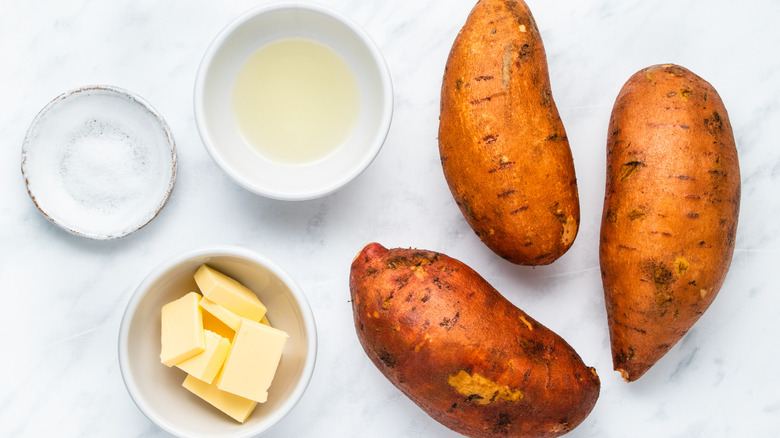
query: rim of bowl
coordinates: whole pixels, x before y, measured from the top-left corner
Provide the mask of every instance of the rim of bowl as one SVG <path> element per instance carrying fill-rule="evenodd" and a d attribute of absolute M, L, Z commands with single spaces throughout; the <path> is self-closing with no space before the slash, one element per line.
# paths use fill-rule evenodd
<path fill-rule="evenodd" d="M 150 421 L 165 431 L 176 436 L 183 436 L 180 431 L 146 406 L 140 391 L 130 370 L 128 350 L 129 324 L 141 300 L 146 294 L 150 285 L 154 282 L 166 271 L 178 264 L 201 256 L 236 256 L 249 259 L 268 268 L 286 284 L 301 308 L 308 338 L 307 358 L 303 368 L 301 379 L 297 382 L 291 396 L 270 417 L 269 422 L 261 423 L 262 429 L 249 428 L 231 437 L 236 438 L 249 438 L 270 429 L 285 417 L 300 401 L 312 378 L 317 356 L 317 337 L 316 322 L 309 302 L 300 286 L 281 266 L 267 257 L 246 248 L 229 245 L 225 246 L 215 245 L 191 250 L 169 258 L 157 266 L 145 276 L 135 289 L 126 307 L 120 324 L 118 350 L 120 373 L 133 402 Z"/>
<path fill-rule="evenodd" d="M 194 91 L 194 109 L 196 125 L 203 144 L 211 157 L 225 173 L 239 185 L 252 192 L 272 199 L 297 201 L 314 199 L 334 193 L 365 171 L 378 155 L 386 140 L 392 122 L 394 103 L 394 95 L 392 79 L 387 63 L 379 47 L 363 28 L 346 15 L 319 4 L 307 2 L 283 2 L 256 7 L 239 15 L 223 28 L 211 42 L 201 60 L 196 77 Z M 248 21 L 262 14 L 283 9 L 305 9 L 321 13 L 335 19 L 344 25 L 360 38 L 371 53 L 373 62 L 380 74 L 382 92 L 385 97 L 380 124 L 366 155 L 358 165 L 328 186 L 293 192 L 280 192 L 257 185 L 234 172 L 223 158 L 214 144 L 203 110 L 203 91 L 207 72 L 215 55 L 221 48 L 229 36 Z"/>
<path fill-rule="evenodd" d="M 175 140 L 168 124 L 162 116 L 146 99 L 135 93 L 120 87 L 109 85 L 88 85 L 66 91 L 48 102 L 37 114 L 31 123 L 26 133 L 23 141 L 21 170 L 24 178 L 28 194 L 39 211 L 51 222 L 60 228 L 72 234 L 97 240 L 111 240 L 124 237 L 148 225 L 162 210 L 167 203 L 174 188 L 177 172 L 177 157 Z M 101 234 L 69 227 L 52 216 L 46 210 L 38 201 L 35 194 L 30 190 L 28 179 L 27 160 L 30 143 L 30 136 L 34 129 L 53 108 L 65 101 L 70 97 L 81 93 L 95 90 L 100 91 L 106 91 L 118 94 L 140 105 L 154 117 L 160 124 L 165 134 L 170 149 L 172 173 L 165 194 L 148 218 L 134 226 L 113 234 Z"/>

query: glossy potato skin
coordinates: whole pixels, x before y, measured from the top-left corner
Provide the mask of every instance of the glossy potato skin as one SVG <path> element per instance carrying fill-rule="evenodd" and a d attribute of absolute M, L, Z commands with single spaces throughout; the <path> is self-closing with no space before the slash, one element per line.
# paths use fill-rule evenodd
<path fill-rule="evenodd" d="M 552 96 L 545 52 L 539 31 L 528 7 L 523 1 L 481 0 L 476 4 L 454 42 L 446 65 L 441 92 L 439 148 L 444 175 L 454 198 L 466 220 L 482 241 L 495 253 L 515 264 L 540 265 L 552 263 L 570 248 L 577 234 L 580 218 L 577 184 L 572 156 L 565 130 Z"/>
<path fill-rule="evenodd" d="M 600 383 L 595 370 L 584 365 L 577 353 L 561 338 L 513 305 L 468 266 L 443 254 L 415 249 L 386 249 L 375 242 L 366 246 L 353 261 L 350 276 L 350 286 L 355 326 L 359 340 L 368 356 L 385 377 L 433 418 L 456 432 L 473 437 L 553 437 L 562 435 L 580 424 L 592 410 L 599 393 Z M 459 388 L 457 378 L 477 375 L 490 382 L 484 389 Z"/>
<path fill-rule="evenodd" d="M 607 145 L 607 179 L 601 228 L 600 259 L 614 365 L 627 381 L 637 380 L 683 336 L 711 304 L 723 283 L 733 254 L 740 200 L 740 175 L 737 153 L 728 114 L 717 92 L 709 83 L 683 67 L 667 64 L 651 66 L 634 74 L 623 87 L 615 102 L 610 122 Z"/>

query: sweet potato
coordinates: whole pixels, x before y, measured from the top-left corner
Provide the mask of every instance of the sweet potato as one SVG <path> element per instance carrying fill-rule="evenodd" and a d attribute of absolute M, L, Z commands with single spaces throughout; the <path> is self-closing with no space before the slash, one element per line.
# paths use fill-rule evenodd
<path fill-rule="evenodd" d="M 565 130 L 552 96 L 545 51 L 539 31 L 528 7 L 522 0 L 481 0 L 476 4 L 454 42 L 446 64 L 441 93 L 441 111 L 439 133 L 439 149 L 444 175 L 454 198 L 466 220 L 483 242 L 498 255 L 516 264 L 539 265 L 552 263 L 569 249 L 577 235 L 580 217 L 577 184 L 572 156 Z"/>
<path fill-rule="evenodd" d="M 683 336 L 711 304 L 722 285 L 732 258 L 740 201 L 740 174 L 736 148 L 727 112 L 719 95 L 709 83 L 683 67 L 669 64 L 649 67 L 634 74 L 620 91 L 613 108 L 607 142 L 607 179 L 601 228 L 600 261 L 614 365 L 627 381 L 637 380 Z"/>
<path fill-rule="evenodd" d="M 453 430 L 472 437 L 555 437 L 570 431 L 585 419 L 597 400 L 600 384 L 596 371 L 584 365 L 577 353 L 560 337 L 513 305 L 472 269 L 457 260 L 436 252 L 407 249 L 386 249 L 375 242 L 364 247 L 352 263 L 350 283 L 354 320 L 359 340 L 368 356 L 384 376 L 433 418 Z"/>

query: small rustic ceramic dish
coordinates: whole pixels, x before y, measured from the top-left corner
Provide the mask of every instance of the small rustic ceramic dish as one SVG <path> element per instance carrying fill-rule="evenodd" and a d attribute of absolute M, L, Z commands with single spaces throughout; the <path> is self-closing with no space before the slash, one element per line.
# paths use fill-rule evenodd
<path fill-rule="evenodd" d="M 177 163 L 174 139 L 165 121 L 146 101 L 131 92 L 113 86 L 88 86 L 67 92 L 54 99 L 41 110 L 32 123 L 23 142 L 21 167 L 29 195 L 37 207 L 51 222 L 76 235 L 102 240 L 123 237 L 146 225 L 158 214 L 168 200 L 174 185 Z"/>
<path fill-rule="evenodd" d="M 205 53 L 198 72 L 194 92 L 194 109 L 197 126 L 205 148 L 217 164 L 238 184 L 251 191 L 267 197 L 285 200 L 305 200 L 327 195 L 341 188 L 363 172 L 379 153 L 389 130 L 393 109 L 393 92 L 390 74 L 380 50 L 361 28 L 343 15 L 321 6 L 306 3 L 286 2 L 260 7 L 246 12 L 224 28 L 216 37 Z M 280 163 L 263 156 L 247 143 L 236 123 L 231 110 L 231 95 L 237 74 L 250 56 L 259 49 L 279 40 L 297 38 L 308 39 L 325 45 L 340 55 L 355 75 L 360 95 L 360 113 L 352 134 L 331 154 L 312 162 L 294 164 Z"/>
<path fill-rule="evenodd" d="M 317 350 L 317 336 L 314 317 L 304 292 L 280 266 L 263 256 L 245 248 L 230 246 L 214 246 L 189 251 L 161 263 L 141 281 L 129 301 L 120 326 L 118 349 L 120 370 L 128 391 L 138 408 L 153 422 L 168 433 L 181 437 L 196 438 L 245 438 L 254 437 L 266 431 L 288 414 L 304 394 L 314 370 Z M 257 294 L 268 310 L 267 317 L 271 325 L 289 334 L 277 372 L 268 391 L 268 401 L 258 405 L 242 425 L 182 387 L 186 373 L 175 367 L 170 368 L 160 363 L 161 333 L 161 310 L 163 305 L 197 289 L 193 274 L 204 263 L 234 278 Z"/>

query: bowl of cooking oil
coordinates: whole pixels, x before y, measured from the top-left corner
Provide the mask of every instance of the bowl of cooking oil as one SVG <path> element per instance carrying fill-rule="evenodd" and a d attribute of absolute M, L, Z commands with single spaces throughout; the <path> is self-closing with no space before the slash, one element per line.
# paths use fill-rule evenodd
<path fill-rule="evenodd" d="M 196 123 L 204 146 L 217 165 L 240 186 L 259 195 L 282 200 L 306 200 L 328 195 L 345 186 L 368 167 L 382 148 L 391 123 L 393 108 L 393 88 L 389 71 L 379 48 L 362 28 L 345 15 L 319 5 L 304 3 L 281 3 L 257 7 L 237 17 L 218 34 L 206 51 L 198 71 L 194 93 L 194 108 Z"/>

